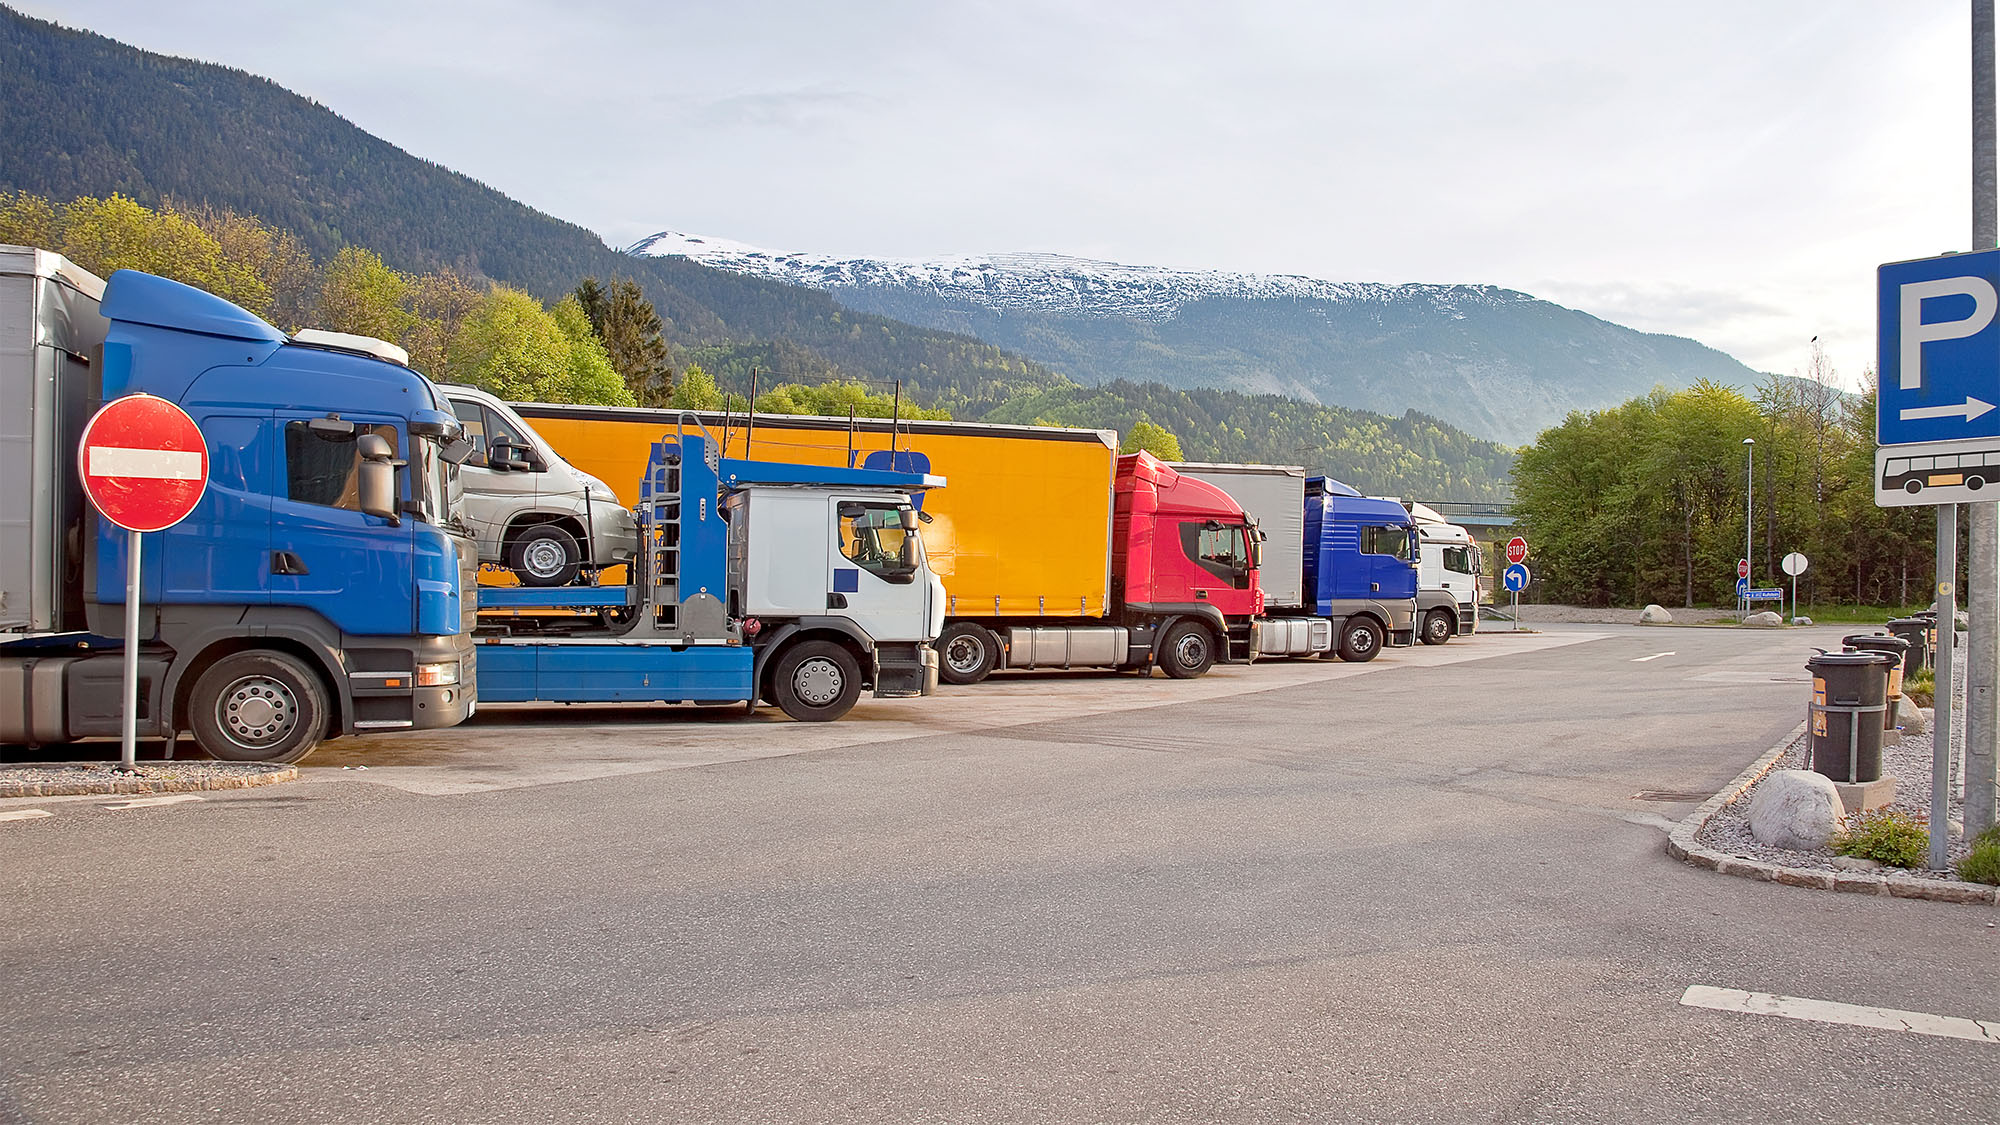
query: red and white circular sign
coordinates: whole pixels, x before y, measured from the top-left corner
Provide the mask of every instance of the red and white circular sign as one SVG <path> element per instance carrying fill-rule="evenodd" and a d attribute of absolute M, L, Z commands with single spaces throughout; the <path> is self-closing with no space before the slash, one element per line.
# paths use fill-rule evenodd
<path fill-rule="evenodd" d="M 85 493 L 101 514 L 117 526 L 136 532 L 156 532 L 175 525 L 192 511 L 205 491 L 209 468 L 206 444 L 193 420 L 173 402 L 138 392 L 107 403 L 86 423 L 79 449 L 79 469 Z"/>
<path fill-rule="evenodd" d="M 1505 557 L 1510 564 L 1523 563 L 1528 556 L 1528 544 L 1524 538 L 1518 536 L 1511 539 L 1506 546 Z"/>
<path fill-rule="evenodd" d="M 1748 578 L 1750 574 L 1750 562 L 1746 559 L 1739 559 L 1737 570 L 1739 578 Z"/>

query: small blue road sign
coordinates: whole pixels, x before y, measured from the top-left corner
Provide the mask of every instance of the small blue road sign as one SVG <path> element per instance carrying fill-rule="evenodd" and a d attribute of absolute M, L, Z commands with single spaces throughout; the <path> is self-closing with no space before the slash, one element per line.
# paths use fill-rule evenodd
<path fill-rule="evenodd" d="M 1773 600 L 1782 601 L 1786 595 L 1781 588 L 1760 588 L 1746 591 L 1743 596 L 1749 601 L 1769 601 Z"/>
<path fill-rule="evenodd" d="M 2000 436 L 2000 324 L 2000 250 L 1986 250 L 1884 265 L 1878 271 L 1879 388 L 1878 445 L 1901 445 Z"/>
<path fill-rule="evenodd" d="M 1736 582 L 1736 597 L 1743 598 L 1747 596 L 1750 590 L 1750 583 L 1748 577 L 1739 577 Z"/>
<path fill-rule="evenodd" d="M 1529 570 L 1524 563 L 1513 563 L 1506 567 L 1503 573 L 1503 586 L 1507 591 L 1518 592 L 1524 589 L 1529 584 L 1531 577 Z"/>

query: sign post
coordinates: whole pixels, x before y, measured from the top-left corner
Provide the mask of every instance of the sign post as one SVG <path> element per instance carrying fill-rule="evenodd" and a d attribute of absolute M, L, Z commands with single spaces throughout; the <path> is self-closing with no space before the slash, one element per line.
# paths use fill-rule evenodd
<path fill-rule="evenodd" d="M 1509 565 L 1503 573 L 1503 585 L 1512 595 L 1512 622 L 1510 631 L 1519 631 L 1519 605 L 1518 594 L 1530 581 L 1530 573 L 1524 564 L 1529 552 L 1528 542 L 1522 536 L 1514 536 L 1505 546 L 1505 556 Z"/>
<path fill-rule="evenodd" d="M 1795 621 L 1800 616 L 1797 591 L 1798 576 L 1808 569 L 1808 558 L 1801 553 L 1791 551 L 1781 561 L 1781 569 L 1792 578 L 1792 617 Z"/>
<path fill-rule="evenodd" d="M 1875 462 L 1875 497 L 1879 506 L 1936 506 L 1936 607 L 1942 635 L 1937 650 L 1931 818 L 1930 867 L 1944 868 L 1948 852 L 1947 815 L 1953 748 L 1957 504 L 1985 501 L 1984 488 L 2000 481 L 2000 331 L 1994 324 L 2000 307 L 2000 248 L 1883 265 L 1878 271 L 1878 446 Z M 1974 662 L 1989 658 L 1974 649 Z"/>
<path fill-rule="evenodd" d="M 138 659 L 142 573 L 142 533 L 163 530 L 180 522 L 191 512 L 204 493 L 208 475 L 206 444 L 194 423 L 176 404 L 141 392 L 106 403 L 86 424 L 78 449 L 79 473 L 86 496 L 105 519 L 128 531 L 123 664 L 122 766 L 128 770 L 135 768 L 138 701 Z"/>

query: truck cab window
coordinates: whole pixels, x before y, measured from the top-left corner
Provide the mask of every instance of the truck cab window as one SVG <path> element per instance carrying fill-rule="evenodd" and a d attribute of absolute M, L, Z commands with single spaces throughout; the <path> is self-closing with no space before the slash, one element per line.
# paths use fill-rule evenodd
<path fill-rule="evenodd" d="M 1224 525 L 1210 521 L 1204 522 L 1186 521 L 1179 525 L 1181 544 L 1187 558 L 1207 571 L 1228 582 L 1233 588 L 1248 589 L 1253 566 L 1253 556 L 1247 528 L 1241 525 Z"/>
<path fill-rule="evenodd" d="M 1361 551 L 1365 553 L 1387 555 L 1406 561 L 1411 561 L 1410 532 L 1406 526 L 1384 526 L 1366 526 L 1361 529 Z"/>
<path fill-rule="evenodd" d="M 463 463 L 482 467 L 488 465 L 486 456 L 488 441 L 485 410 L 479 403 L 451 399 L 451 408 L 462 424 L 464 438 L 472 443 L 473 450 Z"/>
<path fill-rule="evenodd" d="M 862 568 L 890 582 L 907 583 L 915 579 L 920 559 L 918 533 L 904 529 L 899 506 L 842 501 L 838 508 L 837 532 L 841 554 Z"/>
<path fill-rule="evenodd" d="M 355 435 L 331 438 L 312 431 L 305 421 L 289 421 L 285 428 L 287 494 L 292 500 L 355 511 L 359 511 L 359 466 L 361 461 L 357 439 L 361 433 L 373 433 L 382 437 L 394 449 L 401 447 L 395 426 L 385 424 L 357 426 Z"/>
<path fill-rule="evenodd" d="M 1474 573 L 1474 565 L 1471 551 L 1468 547 L 1455 546 L 1443 548 L 1442 563 L 1444 569 L 1453 573 L 1470 574 Z"/>

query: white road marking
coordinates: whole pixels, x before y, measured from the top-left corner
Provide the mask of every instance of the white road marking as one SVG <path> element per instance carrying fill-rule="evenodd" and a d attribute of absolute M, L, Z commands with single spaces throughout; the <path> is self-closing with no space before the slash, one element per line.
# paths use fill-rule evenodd
<path fill-rule="evenodd" d="M 1698 985 L 1688 987 L 1679 1002 L 1685 1006 L 1895 1031 L 2000 1045 L 2000 1022 L 1873 1007 L 1747 991 Z"/>
<path fill-rule="evenodd" d="M 202 479 L 203 457 L 199 451 L 162 450 L 91 445 L 88 450 L 88 472 L 90 476 L 198 481 Z"/>
<path fill-rule="evenodd" d="M 54 815 L 48 811 L 41 809 L 23 809 L 0 812 L 0 822 L 29 820 L 48 817 Z"/>
<path fill-rule="evenodd" d="M 205 798 L 195 794 L 167 794 L 158 796 L 138 798 L 118 803 L 103 805 L 106 809 L 123 810 L 168 805 L 193 801 L 201 801 Z"/>
<path fill-rule="evenodd" d="M 1658 659 L 1662 657 L 1677 655 L 1674 651 L 1655 653 L 1654 655 L 1640 658 L 1635 658 L 1630 662 L 1647 662 Z"/>

